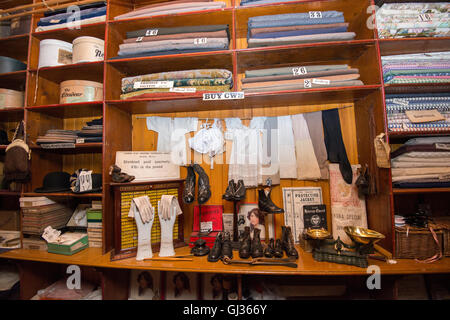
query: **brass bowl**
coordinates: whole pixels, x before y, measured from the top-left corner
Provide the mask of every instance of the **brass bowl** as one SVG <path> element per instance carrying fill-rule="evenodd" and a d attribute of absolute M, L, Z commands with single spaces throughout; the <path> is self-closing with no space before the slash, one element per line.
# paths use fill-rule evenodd
<path fill-rule="evenodd" d="M 360 227 L 348 226 L 347 226 L 343 228 L 346 233 L 354 242 L 366 245 L 367 244 L 373 244 L 385 238 L 386 237 L 382 234 L 378 232 L 368 229 Z"/>
<path fill-rule="evenodd" d="M 320 229 L 313 229 L 309 228 L 306 230 L 306 234 L 313 239 L 322 240 L 328 238 L 330 235 L 330 233 L 326 230 L 322 228 Z"/>

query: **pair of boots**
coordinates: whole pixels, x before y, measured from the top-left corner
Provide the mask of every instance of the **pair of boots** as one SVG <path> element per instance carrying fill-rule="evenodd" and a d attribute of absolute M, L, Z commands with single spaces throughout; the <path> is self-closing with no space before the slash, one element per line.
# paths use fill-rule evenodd
<path fill-rule="evenodd" d="M 260 210 L 260 211 L 264 212 L 268 214 L 275 214 L 284 213 L 284 210 L 275 205 L 272 201 L 270 197 L 271 193 L 271 189 L 267 195 L 266 194 L 264 189 L 260 189 L 262 190 L 258 190 L 259 195 L 258 200 L 258 206 Z"/>
<path fill-rule="evenodd" d="M 242 259 L 246 259 L 250 257 L 254 258 L 258 258 L 263 256 L 264 252 L 262 244 L 261 245 L 260 234 L 261 230 L 257 228 L 254 229 L 253 234 L 253 239 L 251 239 L 250 232 L 250 227 L 245 227 L 243 236 L 240 244 L 239 251 L 239 257 Z"/>
<path fill-rule="evenodd" d="M 182 196 L 184 203 L 188 204 L 193 202 L 195 198 L 195 173 L 199 174 L 198 175 L 198 195 L 197 199 L 199 204 L 202 204 L 208 201 L 211 196 L 211 192 L 210 187 L 209 178 L 201 166 L 197 164 L 187 166 L 187 176 L 185 182 L 185 187 L 183 191 L 183 195 Z"/>
<path fill-rule="evenodd" d="M 291 228 L 287 226 L 282 226 L 282 235 L 281 239 L 277 239 L 275 242 L 273 238 L 269 240 L 269 244 L 264 251 L 264 255 L 269 258 L 275 257 L 276 258 L 283 258 L 283 250 L 288 257 L 293 257 L 298 258 L 298 253 L 294 245 L 294 241 L 292 233 Z"/>
<path fill-rule="evenodd" d="M 243 180 L 238 180 L 238 183 L 236 184 L 233 179 L 229 181 L 229 185 L 226 189 L 225 194 L 221 197 L 224 199 L 228 201 L 239 201 L 244 199 L 245 198 L 246 190 Z"/>
<path fill-rule="evenodd" d="M 232 245 L 230 234 L 229 232 L 222 233 L 221 231 L 216 237 L 215 242 L 213 246 L 208 255 L 207 261 L 212 262 L 216 262 L 224 257 L 227 257 L 231 259 L 233 258 Z"/>

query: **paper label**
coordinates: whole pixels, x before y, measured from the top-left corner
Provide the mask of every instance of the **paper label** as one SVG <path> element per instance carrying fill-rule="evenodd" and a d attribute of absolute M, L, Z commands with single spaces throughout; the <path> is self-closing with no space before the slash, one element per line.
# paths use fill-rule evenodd
<path fill-rule="evenodd" d="M 202 44 L 206 44 L 207 42 L 207 38 L 195 38 L 194 40 L 194 44 L 198 44 L 196 45 Z"/>
<path fill-rule="evenodd" d="M 134 89 L 144 89 L 163 88 L 173 88 L 174 82 L 175 81 L 139 81 L 134 83 Z"/>
<path fill-rule="evenodd" d="M 5 103 L 5 94 L 0 94 L 0 107 L 3 107 Z"/>
<path fill-rule="evenodd" d="M 156 36 L 158 33 L 158 29 L 150 29 L 146 30 L 145 36 Z"/>
<path fill-rule="evenodd" d="M 409 101 L 407 100 L 396 98 L 392 100 L 393 103 L 405 106 L 408 106 L 409 105 Z"/>
<path fill-rule="evenodd" d="M 79 176 L 80 188 L 80 192 L 84 192 L 87 191 L 92 190 L 92 170 L 88 171 L 82 171 Z"/>
<path fill-rule="evenodd" d="M 58 63 L 65 64 L 72 64 L 72 52 L 65 50 L 61 49 L 58 49 Z"/>
<path fill-rule="evenodd" d="M 304 88 L 311 88 L 312 86 L 311 79 L 305 79 L 304 82 Z"/>
<path fill-rule="evenodd" d="M 292 71 L 294 76 L 307 74 L 307 71 L 305 67 L 294 67 L 296 68 L 292 68 Z"/>
<path fill-rule="evenodd" d="M 421 14 L 418 16 L 418 20 L 421 22 L 431 22 L 432 20 L 432 16 L 429 14 Z"/>
<path fill-rule="evenodd" d="M 194 93 L 196 92 L 196 88 L 185 88 L 173 87 L 175 88 L 170 88 L 170 92 L 189 93 Z"/>
<path fill-rule="evenodd" d="M 315 19 L 322 18 L 322 12 L 320 11 L 311 11 L 309 12 L 309 16 L 311 19 Z"/>
<path fill-rule="evenodd" d="M 57 242 L 62 232 L 55 229 L 54 229 L 50 226 L 49 226 L 45 228 L 43 233 L 42 236 L 47 242 Z"/>
<path fill-rule="evenodd" d="M 213 230 L 212 225 L 212 221 L 207 221 L 205 222 L 201 222 L 201 232 L 207 232 Z"/>
<path fill-rule="evenodd" d="M 136 40 L 136 42 L 142 42 L 143 41 L 143 37 L 138 37 Z"/>
<path fill-rule="evenodd" d="M 436 143 L 435 145 L 436 149 L 443 150 L 450 150 L 450 144 L 440 143 Z"/>
<path fill-rule="evenodd" d="M 244 96 L 244 92 L 218 92 L 216 93 L 204 93 L 203 95 L 203 99 L 204 101 L 213 100 L 227 100 L 244 99 L 245 95 Z"/>
<path fill-rule="evenodd" d="M 409 120 L 414 123 L 420 123 L 445 120 L 445 117 L 440 114 L 438 110 L 434 109 L 432 110 L 409 110 L 405 111 L 405 113 Z"/>
<path fill-rule="evenodd" d="M 77 144 L 85 143 L 85 139 L 83 138 L 77 138 L 76 141 Z"/>
<path fill-rule="evenodd" d="M 312 82 L 314 84 L 324 85 L 328 85 L 330 84 L 330 80 L 322 79 L 313 79 Z"/>

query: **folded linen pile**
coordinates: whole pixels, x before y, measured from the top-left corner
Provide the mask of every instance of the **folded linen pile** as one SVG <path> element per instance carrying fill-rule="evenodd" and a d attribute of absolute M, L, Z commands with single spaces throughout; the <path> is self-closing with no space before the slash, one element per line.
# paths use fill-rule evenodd
<path fill-rule="evenodd" d="M 83 25 L 97 23 L 106 21 L 106 13 L 107 5 L 105 1 L 101 1 L 90 4 L 78 6 L 79 11 L 72 11 L 65 9 L 44 12 L 44 17 L 39 20 L 37 24 L 36 32 L 52 30 L 55 29 L 75 27 Z"/>
<path fill-rule="evenodd" d="M 386 95 L 386 110 L 388 122 L 388 130 L 392 132 L 399 131 L 426 132 L 450 129 L 450 93 L 428 93 L 426 94 L 392 94 Z M 407 114 L 412 111 L 433 111 L 438 113 L 444 118 L 441 120 L 420 122 L 414 121 L 413 123 Z"/>
<path fill-rule="evenodd" d="M 232 72 L 225 69 L 196 69 L 188 70 L 176 71 L 157 73 L 125 78 L 122 79 L 122 92 L 121 99 L 152 97 L 155 93 L 159 95 L 166 93 L 170 95 L 187 93 L 202 92 L 229 91 L 233 87 L 232 78 Z"/>
<path fill-rule="evenodd" d="M 241 0 L 240 2 L 240 6 L 248 6 L 255 5 L 270 4 L 282 2 L 288 2 L 299 1 L 297 0 Z"/>
<path fill-rule="evenodd" d="M 176 1 L 171 1 L 153 4 L 141 7 L 135 10 L 115 17 L 114 20 L 121 20 L 135 18 L 151 17 L 160 15 L 164 15 L 188 12 L 197 11 L 220 9 L 226 7 L 226 3 L 225 2 L 209 0 L 178 0 Z"/>
<path fill-rule="evenodd" d="M 295 90 L 307 88 L 335 87 L 342 86 L 353 86 L 364 85 L 360 79 L 359 70 L 356 68 L 352 68 L 345 64 L 340 65 L 314 65 L 301 67 L 295 66 L 290 66 L 275 68 L 249 70 L 245 72 L 245 78 L 242 79 L 242 90 L 249 93 L 254 92 L 289 90 Z"/>
<path fill-rule="evenodd" d="M 85 125 L 77 134 L 78 138 L 82 138 L 85 144 L 86 143 L 102 142 L 103 130 L 103 118 L 98 118 L 100 119 L 95 119 L 86 123 L 86 127 Z"/>
<path fill-rule="evenodd" d="M 380 38 L 401 38 L 424 37 L 445 37 L 450 36 L 449 20 L 450 8 L 450 3 L 439 2 L 441 3 L 386 3 L 378 10 L 376 14 L 378 34 Z"/>
<path fill-rule="evenodd" d="M 446 51 L 444 52 L 437 52 L 397 55 L 385 56 L 381 56 L 382 62 L 384 84 L 403 84 L 426 83 L 450 83 L 450 51 Z"/>
<path fill-rule="evenodd" d="M 347 32 L 349 24 L 345 22 L 344 16 L 342 12 L 334 11 L 317 12 L 294 13 L 259 16 L 249 18 L 248 23 L 248 48 L 259 47 L 318 42 L 341 41 L 351 40 L 357 35 L 353 32 Z"/>
<path fill-rule="evenodd" d="M 166 28 L 153 27 L 134 31 L 126 33 L 126 38 L 123 44 L 119 45 L 119 50 L 117 59 L 126 58 L 148 56 L 155 56 L 208 51 L 227 50 L 229 47 L 229 30 L 228 25 L 201 25 L 199 26 L 189 26 Z"/>
<path fill-rule="evenodd" d="M 78 131 L 73 130 L 69 130 L 49 129 L 44 136 L 38 136 L 37 141 L 36 139 L 36 144 L 40 145 L 43 148 L 50 148 L 61 147 L 66 144 L 73 144 L 76 142 Z"/>
<path fill-rule="evenodd" d="M 414 138 L 407 141 L 399 148 L 391 153 L 392 179 L 394 187 L 403 188 L 407 188 L 450 187 L 450 136 L 442 137 L 428 137 Z"/>

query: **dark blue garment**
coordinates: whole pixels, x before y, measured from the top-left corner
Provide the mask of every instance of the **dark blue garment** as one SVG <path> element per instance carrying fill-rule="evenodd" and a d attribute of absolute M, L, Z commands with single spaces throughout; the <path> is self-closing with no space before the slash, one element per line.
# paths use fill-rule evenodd
<path fill-rule="evenodd" d="M 96 10 L 91 11 L 89 8 L 87 13 L 80 10 L 80 17 L 79 15 L 80 20 L 83 20 L 100 16 L 102 16 L 106 15 L 106 7 L 102 8 L 98 10 L 94 9 Z M 51 26 L 53 25 L 66 23 L 72 21 L 74 21 L 72 17 L 72 14 L 67 14 L 65 18 L 54 20 L 58 22 L 50 22 L 53 20 L 43 21 L 39 21 L 37 25 L 42 27 L 47 26 Z"/>
<path fill-rule="evenodd" d="M 201 52 L 216 51 L 220 51 L 224 49 L 217 50 L 219 49 L 188 49 L 186 50 L 169 50 L 165 51 L 149 52 L 147 53 L 143 52 L 138 54 L 124 55 L 118 56 L 110 59 L 112 60 L 119 59 L 134 58 L 143 57 L 160 56 L 176 54 L 193 53 Z"/>
<path fill-rule="evenodd" d="M 288 31 L 273 32 L 263 33 L 259 33 L 252 36 L 252 38 L 275 38 L 279 37 L 298 36 L 304 35 L 321 34 L 330 33 L 347 32 L 347 27 L 343 26 L 343 27 L 324 28 L 316 29 L 308 29 Z"/>

